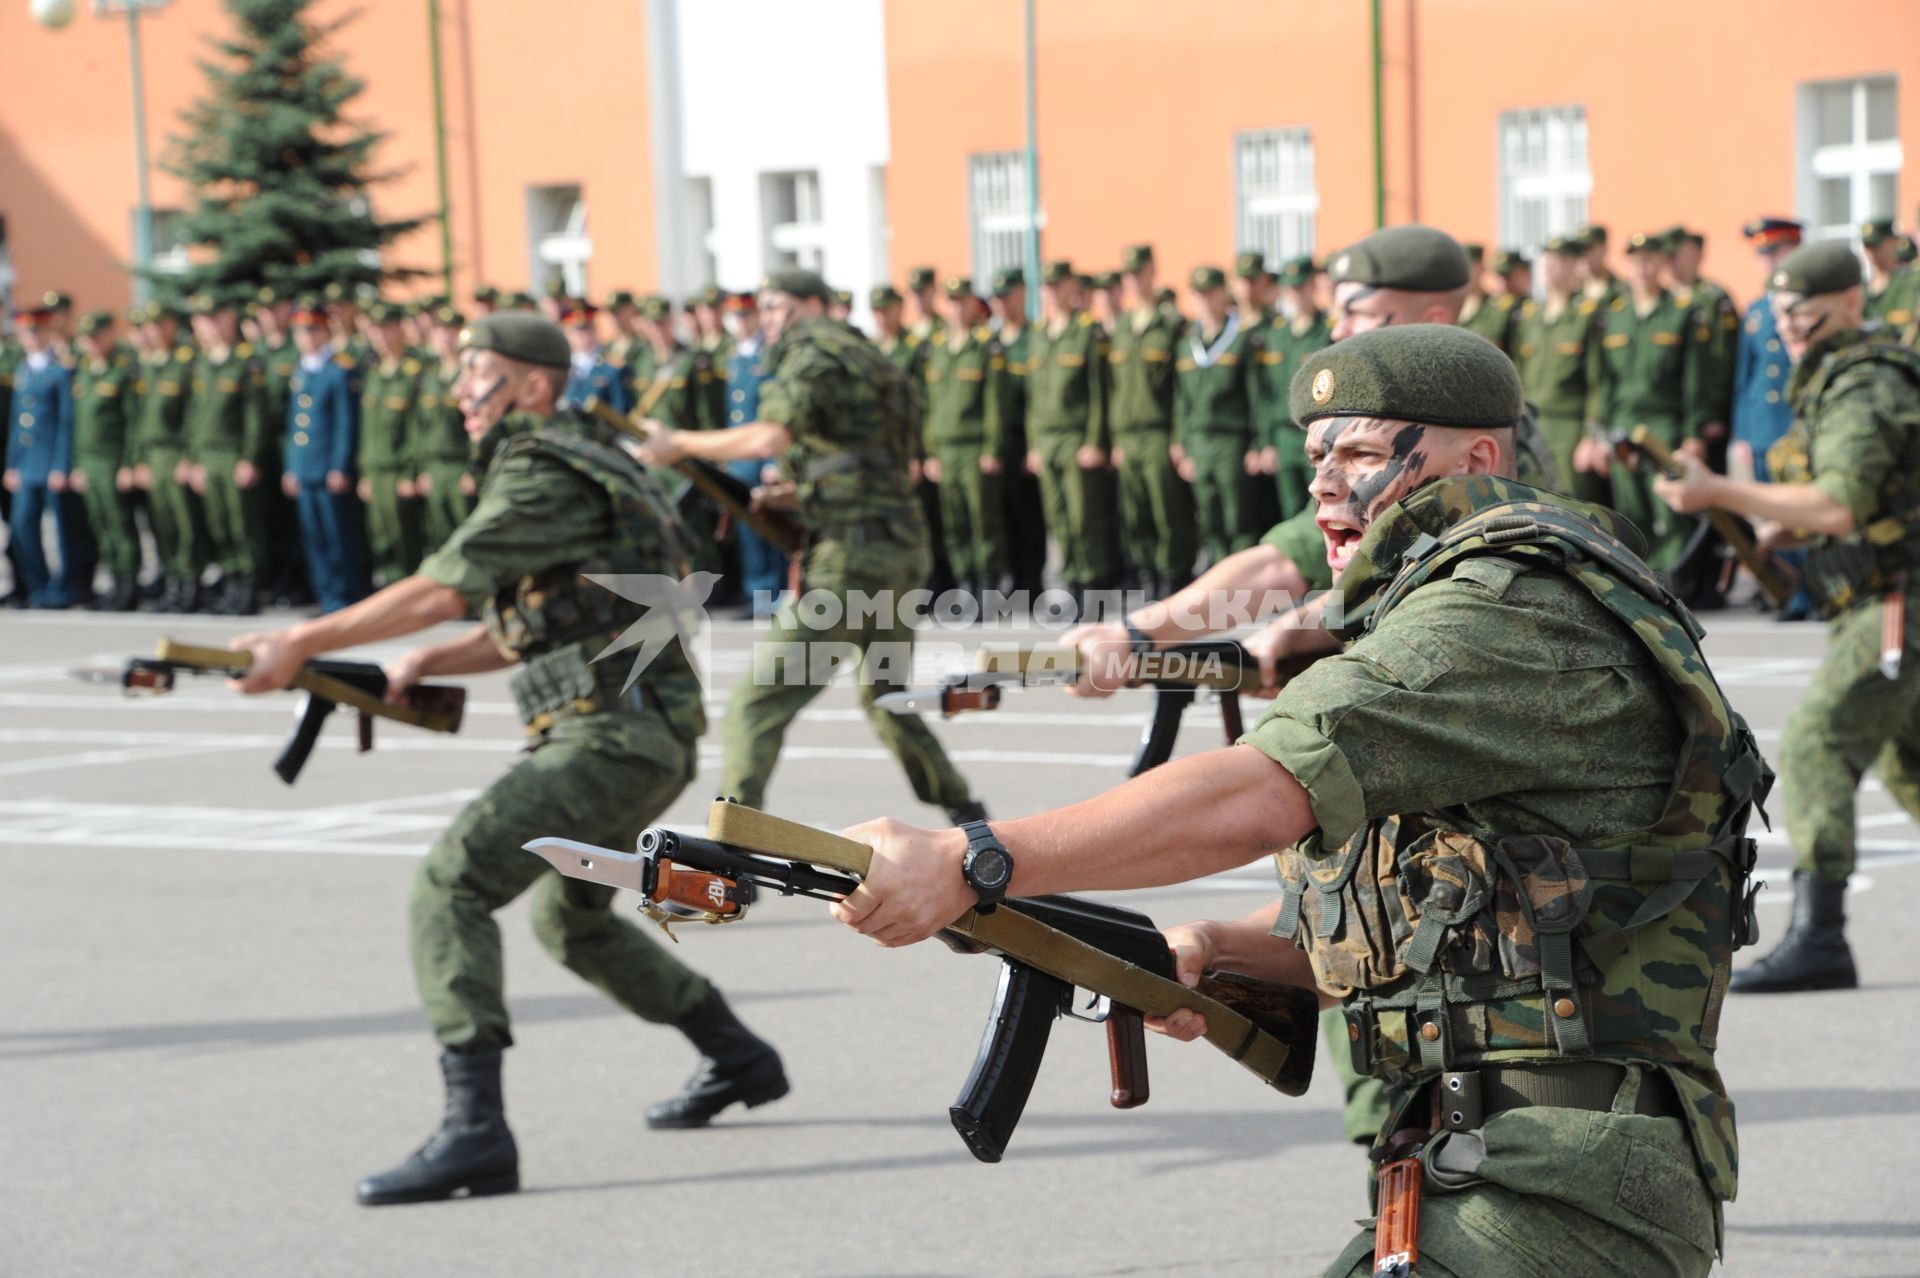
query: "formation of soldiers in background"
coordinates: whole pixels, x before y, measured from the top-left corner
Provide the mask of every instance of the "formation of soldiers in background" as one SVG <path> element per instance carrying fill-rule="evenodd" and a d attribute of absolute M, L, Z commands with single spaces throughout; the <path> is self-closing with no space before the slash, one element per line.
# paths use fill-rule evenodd
<path fill-rule="evenodd" d="M 576 355 L 567 397 L 688 430 L 751 423 L 768 368 L 753 294 L 707 289 L 678 313 L 669 298 L 614 291 L 597 307 L 555 285 L 541 299 L 480 287 L 465 312 L 444 297 L 396 304 L 330 287 L 323 297 L 285 298 L 263 289 L 245 308 L 211 297 L 78 316 L 60 292 L 14 311 L 16 338 L 0 344 L 0 408 L 8 424 L 4 481 L 15 606 L 252 613 L 268 603 L 337 609 L 410 572 L 466 517 L 492 448 L 469 440 L 452 394 L 459 334 L 469 314 L 537 307 L 565 326 Z M 1042 268 L 1040 320 L 1030 325 L 1025 273 L 1001 270 L 983 298 L 969 279 L 923 267 L 872 291 L 873 339 L 925 395 L 915 476 L 938 555 L 931 589 L 1041 591 L 1050 540 L 1069 593 L 1135 588 L 1160 597 L 1286 518 L 1311 518 L 1304 439 L 1288 416 L 1288 383 L 1302 359 L 1344 334 L 1323 264 L 1304 256 L 1271 266 L 1257 251 L 1189 273 L 1186 303 L 1159 282 L 1151 245 L 1125 248 L 1120 269 L 1087 276 L 1060 260 Z M 1549 240 L 1539 260 L 1465 244 L 1473 269 L 1458 322 L 1498 345 L 1518 366 L 1564 493 L 1614 506 L 1648 533 L 1652 567 L 1672 571 L 1690 533 L 1615 456 L 1609 437 L 1641 424 L 1720 469 L 1767 478 L 1766 452 L 1790 424 L 1789 370 L 1764 296 L 1744 309 L 1701 273 L 1704 237 L 1683 227 L 1630 236 L 1622 276 L 1611 271 L 1605 227 Z M 1868 315 L 1920 341 L 1920 282 L 1911 239 L 1885 219 L 1860 228 L 1870 267 Z M 742 528 L 730 530 L 729 578 L 746 600 L 776 598 L 788 574 L 780 554 Z M 1797 221 L 1761 217 L 1744 228 L 1749 245 L 1770 263 L 1801 241 Z M 735 471 L 751 484 L 779 482 L 770 468 L 742 462 Z M 833 313 L 846 320 L 854 299 L 842 292 Z M 1714 605 L 1711 584 L 1689 602 Z"/>

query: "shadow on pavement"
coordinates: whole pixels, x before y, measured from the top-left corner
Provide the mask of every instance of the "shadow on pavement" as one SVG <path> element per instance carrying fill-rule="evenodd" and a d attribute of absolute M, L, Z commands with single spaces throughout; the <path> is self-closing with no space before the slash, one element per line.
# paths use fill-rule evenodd
<path fill-rule="evenodd" d="M 349 1016 L 125 1026 L 0 1033 L 0 1061 L 52 1056 L 174 1047 L 265 1047 L 318 1040 L 426 1032 L 426 1021 L 420 1009 L 411 1007 L 382 1013 Z M 623 1016 L 629 1014 L 600 995 L 540 995 L 510 1000 L 510 1010 L 515 1023 L 528 1024 Z M 728 991 L 728 1000 L 742 1004 L 836 997 L 848 992 L 841 988 Z"/>

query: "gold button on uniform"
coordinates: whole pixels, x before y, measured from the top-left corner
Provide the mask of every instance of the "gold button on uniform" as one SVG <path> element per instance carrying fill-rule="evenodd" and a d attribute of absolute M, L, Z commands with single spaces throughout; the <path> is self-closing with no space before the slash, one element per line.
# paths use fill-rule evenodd
<path fill-rule="evenodd" d="M 1430 1022 L 1421 1027 L 1420 1034 L 1423 1040 L 1430 1042 L 1437 1040 L 1440 1034 L 1439 1026 Z"/>
<path fill-rule="evenodd" d="M 1576 1013 L 1576 1006 L 1571 999 L 1563 997 L 1555 1001 L 1553 1008 L 1554 1014 L 1561 1019 L 1571 1018 Z"/>

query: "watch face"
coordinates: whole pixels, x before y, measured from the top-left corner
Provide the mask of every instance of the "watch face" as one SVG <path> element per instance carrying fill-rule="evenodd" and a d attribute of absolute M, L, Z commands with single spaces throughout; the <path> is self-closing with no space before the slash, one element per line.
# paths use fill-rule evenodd
<path fill-rule="evenodd" d="M 975 852 L 969 867 L 972 879 L 978 888 L 991 891 L 1005 886 L 1010 876 L 1012 865 L 1010 856 L 1002 849 L 995 847 L 986 847 Z"/>

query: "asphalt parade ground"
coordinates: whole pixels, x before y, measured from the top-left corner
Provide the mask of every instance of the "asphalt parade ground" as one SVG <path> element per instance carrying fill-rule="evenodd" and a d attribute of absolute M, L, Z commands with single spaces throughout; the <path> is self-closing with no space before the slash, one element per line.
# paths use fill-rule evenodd
<path fill-rule="evenodd" d="M 257 621 L 14 613 L 0 619 L 0 1276 L 698 1274 L 703 1275 L 1289 1275 L 1318 1273 L 1366 1212 L 1363 1154 L 1341 1140 L 1337 1083 L 1324 1067 L 1302 1100 L 1271 1093 L 1208 1047 L 1152 1040 L 1152 1102 L 1132 1112 L 1110 1110 L 1103 1032 L 1063 1022 L 1005 1162 L 983 1166 L 968 1155 L 945 1115 L 973 1057 L 997 965 L 930 945 L 888 953 L 832 923 L 818 902 L 768 900 L 737 928 L 683 928 L 681 949 L 785 1055 L 792 1095 L 696 1132 L 650 1133 L 643 1109 L 678 1086 L 695 1060 L 679 1034 L 635 1023 L 544 955 L 519 903 L 501 914 L 518 1043 L 506 1063 L 508 1112 L 521 1145 L 524 1192 L 510 1197 L 368 1210 L 354 1204 L 356 1178 L 404 1158 L 438 1121 L 440 1082 L 406 959 L 405 900 L 417 858 L 460 805 L 514 760 L 521 734 L 502 675 L 471 679 L 467 728 L 451 740 L 382 724 L 376 753 L 357 757 L 348 715 L 336 716 L 297 787 L 286 789 L 268 767 L 291 723 L 292 697 L 237 698 L 208 678 L 165 698 L 130 699 L 67 679 L 64 669 L 149 653 L 158 635 L 218 644 Z M 1839 994 L 1731 998 L 1719 1058 L 1739 1107 L 1743 1184 L 1727 1215 L 1727 1275 L 1920 1275 L 1920 1083 L 1920 969 L 1908 931 L 1920 878 L 1920 830 L 1871 782 L 1862 796 L 1863 871 L 1848 902 L 1865 989 Z M 1035 689 L 936 728 L 997 816 L 1024 813 L 1089 796 L 1121 780 L 1149 702 L 1141 692 L 1094 704 Z M 792 731 L 767 804 L 783 815 L 833 828 L 883 813 L 932 824 L 843 685 L 829 689 Z M 1825 644 L 1822 629 L 1731 612 L 1707 616 L 1714 668 L 1770 753 Z M 1126 896 L 1163 923 L 1246 912 L 1274 895 L 1270 870 L 1258 865 L 1179 889 Z M 745 668 L 750 627 L 723 621 L 714 628 L 710 694 L 716 719 Z M 1763 837 L 1763 947 L 1785 924 L 1787 846 L 1780 832 Z M 718 776 L 717 730 L 668 822 L 697 828 Z M 929 680 L 983 634 L 938 635 L 919 662 Z M 1204 704 L 1188 714 L 1182 754 L 1219 744 L 1218 715 Z"/>

